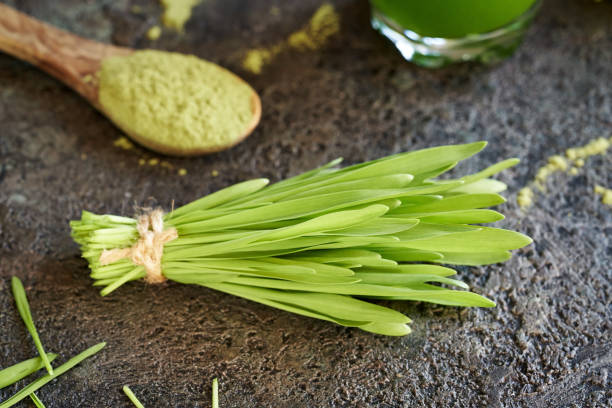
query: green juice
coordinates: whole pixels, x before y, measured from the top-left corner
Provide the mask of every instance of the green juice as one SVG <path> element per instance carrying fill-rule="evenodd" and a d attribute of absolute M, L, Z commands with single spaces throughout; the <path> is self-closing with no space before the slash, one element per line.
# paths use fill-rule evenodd
<path fill-rule="evenodd" d="M 536 0 L 371 0 L 372 5 L 387 17 L 403 28 L 427 37 L 460 38 L 470 34 L 485 33 L 501 27 L 511 22 L 524 13 L 534 4 Z"/>

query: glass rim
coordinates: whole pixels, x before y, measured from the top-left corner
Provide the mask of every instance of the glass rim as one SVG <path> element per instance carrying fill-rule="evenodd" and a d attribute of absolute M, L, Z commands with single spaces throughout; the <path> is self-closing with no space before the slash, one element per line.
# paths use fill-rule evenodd
<path fill-rule="evenodd" d="M 472 33 L 462 37 L 456 38 L 450 38 L 421 35 L 411 30 L 403 28 L 392 19 L 388 17 L 383 13 L 373 8 L 377 14 L 381 15 L 387 24 L 391 22 L 390 27 L 396 30 L 412 41 L 418 42 L 430 46 L 444 46 L 448 47 L 459 46 L 470 43 L 474 41 L 485 41 L 491 39 L 495 39 L 506 34 L 514 25 L 528 21 L 534 17 L 544 0 L 535 0 L 531 7 L 513 20 L 502 26 L 487 32 L 479 33 Z"/>

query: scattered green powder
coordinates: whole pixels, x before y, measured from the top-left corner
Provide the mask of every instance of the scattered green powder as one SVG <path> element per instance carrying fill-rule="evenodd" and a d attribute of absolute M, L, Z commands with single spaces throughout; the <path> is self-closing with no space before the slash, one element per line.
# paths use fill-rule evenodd
<path fill-rule="evenodd" d="M 285 40 L 265 48 L 258 48 L 248 51 L 242 62 L 243 68 L 255 74 L 260 74 L 264 66 L 268 64 L 281 52 L 289 48 L 301 51 L 316 50 L 322 47 L 328 40 L 332 36 L 338 32 L 340 28 L 340 18 L 331 4 L 323 4 L 313 15 L 307 25 L 301 29 L 293 33 Z"/>
<path fill-rule="evenodd" d="M 142 158 L 138 161 L 139 166 L 144 166 L 146 164 L 146 160 Z"/>
<path fill-rule="evenodd" d="M 212 170 L 211 173 L 211 174 L 213 177 L 217 177 L 219 174 L 220 173 L 216 170 Z"/>
<path fill-rule="evenodd" d="M 153 159 L 149 159 L 148 164 L 151 166 L 157 166 L 155 165 L 159 164 L 159 159 L 155 158 L 151 158 Z"/>
<path fill-rule="evenodd" d="M 592 141 L 586 145 L 582 147 L 571 148 L 566 150 L 566 157 L 571 160 L 579 161 L 579 160 L 587 158 L 591 156 L 605 153 L 612 143 L 612 139 L 609 140 L 602 137 Z M 582 160 L 583 165 L 585 160 Z"/>
<path fill-rule="evenodd" d="M 517 196 L 517 202 L 521 208 L 526 208 L 530 207 L 533 203 L 533 198 L 534 194 L 532 189 L 529 187 L 523 187 L 519 192 Z"/>
<path fill-rule="evenodd" d="M 125 137 L 120 137 L 113 142 L 114 147 L 119 147 L 125 150 L 129 150 L 133 148 L 134 146 L 132 142 L 128 139 Z"/>
<path fill-rule="evenodd" d="M 152 41 L 154 41 L 160 38 L 162 32 L 161 27 L 160 27 L 156 25 L 149 28 L 149 29 L 146 34 L 148 39 Z"/>
<path fill-rule="evenodd" d="M 567 161 L 562 156 L 558 155 L 554 155 L 549 158 L 547 164 L 539 169 L 536 175 L 536 182 L 538 182 L 542 190 L 546 181 L 550 175 L 558 171 L 563 171 L 567 170 L 568 166 Z"/>
<path fill-rule="evenodd" d="M 163 23 L 166 27 L 174 29 L 178 31 L 183 31 L 184 26 L 191 16 L 192 10 L 195 6 L 201 2 L 201 0 L 159 0 L 164 8 L 164 12 L 162 18 Z"/>
<path fill-rule="evenodd" d="M 107 115 L 137 141 L 149 147 L 172 154 L 213 152 L 231 146 L 240 139 L 253 119 L 252 106 L 252 89 L 228 71 L 216 65 L 193 56 L 145 49 L 124 57 L 112 57 L 104 60 L 100 72 L 99 101 Z"/>
<path fill-rule="evenodd" d="M 324 4 L 317 10 L 310 20 L 306 27 L 290 35 L 287 41 L 291 47 L 302 50 L 315 50 L 319 48 L 327 42 L 328 38 L 338 32 L 340 28 L 339 18 L 332 5 L 328 4 Z"/>
<path fill-rule="evenodd" d="M 579 171 L 585 164 L 585 160 L 591 156 L 596 155 L 605 154 L 612 145 L 612 138 L 608 139 L 602 137 L 594 140 L 583 146 L 571 148 L 567 149 L 564 156 L 558 155 L 553 155 L 548 159 L 547 164 L 538 169 L 535 178 L 530 185 L 520 190 L 517 196 L 517 202 L 521 208 L 525 209 L 533 204 L 534 193 L 531 186 L 535 186 L 541 191 L 545 191 L 545 185 L 548 178 L 555 172 L 567 172 L 571 175 L 577 175 Z M 600 186 L 596 186 L 595 191 L 602 195 L 602 203 L 609 204 L 612 200 L 612 193 Z"/>
<path fill-rule="evenodd" d="M 242 63 L 243 68 L 255 74 L 260 74 L 262 71 L 264 66 L 270 63 L 274 58 L 278 54 L 284 49 L 283 44 L 279 44 L 266 48 L 261 48 L 250 50 L 247 53 Z"/>
<path fill-rule="evenodd" d="M 183 168 L 182 168 L 178 170 L 178 174 L 181 176 L 185 176 L 187 174 L 187 170 Z"/>
<path fill-rule="evenodd" d="M 612 206 L 612 189 L 608 189 L 602 186 L 598 185 L 596 185 L 594 190 L 596 194 L 600 194 L 602 197 L 602 203 L 603 203 L 609 206 Z"/>

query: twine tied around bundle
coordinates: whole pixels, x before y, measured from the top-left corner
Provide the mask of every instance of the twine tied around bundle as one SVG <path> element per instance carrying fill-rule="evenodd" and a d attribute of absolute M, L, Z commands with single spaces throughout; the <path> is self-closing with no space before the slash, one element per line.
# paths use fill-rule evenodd
<path fill-rule="evenodd" d="M 160 209 L 155 209 L 138 217 L 137 230 L 140 236 L 139 239 L 132 247 L 119 249 L 105 250 L 101 253 L 99 260 L 101 265 L 107 265 L 126 258 L 131 260 L 136 265 L 142 265 L 146 271 L 145 281 L 149 283 L 163 283 L 166 279 L 161 272 L 161 263 L 164 245 L 178 237 L 177 230 L 173 227 L 163 230 L 163 211 Z"/>

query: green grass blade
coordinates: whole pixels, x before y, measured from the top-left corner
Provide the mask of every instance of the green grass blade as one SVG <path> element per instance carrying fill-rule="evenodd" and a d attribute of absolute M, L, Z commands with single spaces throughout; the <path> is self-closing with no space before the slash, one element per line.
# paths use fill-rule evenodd
<path fill-rule="evenodd" d="M 18 310 L 24 323 L 26 326 L 32 337 L 39 354 L 49 374 L 53 375 L 53 369 L 43 347 L 33 321 L 26 294 L 21 280 L 14 275 L 11 280 L 11 284 L 12 290 Z"/>
<path fill-rule="evenodd" d="M 358 326 L 361 329 L 372 333 L 385 335 L 390 336 L 403 336 L 411 333 L 411 329 L 408 325 L 400 323 L 374 322 L 371 322 Z"/>
<path fill-rule="evenodd" d="M 496 222 L 505 218 L 502 214 L 493 210 L 483 209 L 473 209 L 469 210 L 463 210 L 429 213 L 424 213 L 412 215 L 422 221 L 428 223 L 451 224 L 478 224 Z"/>
<path fill-rule="evenodd" d="M 427 264 L 402 264 L 390 267 L 371 267 L 367 266 L 356 269 L 356 273 L 399 273 L 406 274 L 429 275 L 433 275 L 445 277 L 451 276 L 456 274 L 456 271 L 450 268 L 437 265 Z"/>
<path fill-rule="evenodd" d="M 37 395 L 33 393 L 29 395 L 34 404 L 37 408 L 45 408 L 45 406 L 42 402 L 37 396 Z"/>
<path fill-rule="evenodd" d="M 345 181 L 390 174 L 403 173 L 415 175 L 435 170 L 474 155 L 486 146 L 486 142 L 478 142 L 469 144 L 444 146 L 419 150 L 389 157 L 368 163 L 364 166 L 354 169 L 350 167 L 346 168 L 341 176 L 337 177 L 335 181 Z"/>
<path fill-rule="evenodd" d="M 384 258 L 391 259 L 398 262 L 434 262 L 442 259 L 443 255 L 441 253 L 433 251 L 418 250 L 402 248 L 376 248 L 375 250 L 381 254 Z"/>
<path fill-rule="evenodd" d="M 447 192 L 452 194 L 456 193 L 469 194 L 489 194 L 498 193 L 507 190 L 507 185 L 500 181 L 492 179 L 482 179 L 469 184 L 460 186 L 450 190 Z"/>
<path fill-rule="evenodd" d="M 122 389 L 123 389 L 123 391 L 133 404 L 135 406 L 138 408 L 145 408 L 132 391 L 126 384 Z"/>
<path fill-rule="evenodd" d="M 177 209 L 173 212 L 166 215 L 166 220 L 175 219 L 194 210 L 204 210 L 216 207 L 238 198 L 249 195 L 265 187 L 269 183 L 269 179 L 261 178 L 238 183 L 213 193 L 207 195 L 201 198 L 183 206 Z"/>
<path fill-rule="evenodd" d="M 446 264 L 464 265 L 475 266 L 499 263 L 507 261 L 511 257 L 511 253 L 508 251 L 473 252 L 466 253 L 460 252 L 450 252 L 446 251 L 440 253 L 442 257 L 431 262 Z"/>
<path fill-rule="evenodd" d="M 219 408 L 218 395 L 218 379 L 214 378 L 212 382 L 212 408 Z"/>
<path fill-rule="evenodd" d="M 436 275 L 420 274 L 392 273 L 370 273 L 358 272 L 354 277 L 361 279 L 360 283 L 365 284 L 381 285 L 398 287 L 399 286 L 409 285 L 413 283 L 417 283 L 434 282 L 443 283 L 454 286 L 458 286 L 465 289 L 468 289 L 468 285 L 460 281 Z"/>
<path fill-rule="evenodd" d="M 497 304 L 487 298 L 472 292 L 453 290 L 439 289 L 437 290 L 415 290 L 413 295 L 409 297 L 402 296 L 398 297 L 380 297 L 380 299 L 395 300 L 407 300 L 420 301 L 448 306 L 471 307 L 493 307 Z"/>
<path fill-rule="evenodd" d="M 371 221 L 360 223 L 356 226 L 330 232 L 324 233 L 330 235 L 332 234 L 344 236 L 365 236 L 388 235 L 404 231 L 414 227 L 419 223 L 419 219 L 401 218 L 392 218 L 387 216 L 377 218 Z"/>
<path fill-rule="evenodd" d="M 40 357 L 36 357 L 21 362 L 7 368 L 0 370 L 0 389 L 15 383 L 44 367 L 44 362 Z M 47 353 L 47 357 L 49 361 L 53 361 L 57 356 L 57 354 Z"/>
<path fill-rule="evenodd" d="M 521 161 L 517 158 L 511 158 L 495 164 L 481 171 L 461 178 L 465 183 L 467 185 L 483 179 L 487 178 L 500 172 L 519 163 Z"/>
<path fill-rule="evenodd" d="M 420 240 L 443 236 L 449 236 L 464 233 L 472 232 L 481 230 L 483 227 L 479 226 L 444 224 L 420 222 L 414 228 L 394 234 L 401 241 L 395 246 L 406 247 L 405 243 L 416 240 Z"/>
<path fill-rule="evenodd" d="M 409 319 L 402 314 L 394 310 L 381 306 L 355 299 L 351 297 L 329 293 L 306 293 L 294 291 L 283 291 L 270 289 L 251 287 L 233 284 L 215 284 L 214 287 L 222 287 L 232 289 L 240 293 L 239 297 L 245 294 L 251 294 L 257 297 L 264 298 L 290 305 L 294 305 L 318 313 L 339 319 L 355 321 L 379 321 L 401 323 L 408 323 Z M 358 286 L 356 285 L 339 285 L 342 286 Z"/>
<path fill-rule="evenodd" d="M 427 250 L 443 252 L 460 252 L 464 253 L 477 252 L 502 251 L 520 248 L 529 244 L 532 242 L 531 238 L 514 231 L 485 227 L 480 230 L 435 236 L 423 239 L 411 240 L 405 244 L 411 248 L 421 250 Z"/>
<path fill-rule="evenodd" d="M 211 288 L 248 299 L 260 303 L 282 310 L 301 315 L 328 321 L 341 325 L 351 327 L 361 327 L 371 322 L 356 320 L 346 320 L 310 310 L 299 306 L 268 299 L 269 298 L 255 296 L 252 292 L 247 293 L 235 289 L 236 285 L 224 285 Z M 377 322 L 377 326 L 380 331 L 368 330 L 378 334 L 389 335 L 403 335 L 409 333 L 410 330 L 407 325 L 410 321 L 409 317 L 399 314 L 402 318 L 395 321 L 391 321 Z M 393 313 L 398 313 L 388 308 L 387 310 Z M 352 299 L 358 302 L 367 303 L 354 299 Z M 406 326 L 403 328 L 399 327 L 402 325 Z"/>
<path fill-rule="evenodd" d="M 31 394 L 45 385 L 49 382 L 63 374 L 84 360 L 92 356 L 101 350 L 106 344 L 103 342 L 89 348 L 76 356 L 67 361 L 67 362 L 56 368 L 53 375 L 48 374 L 36 380 L 21 390 L 11 397 L 0 404 L 0 408 L 7 408 L 16 404 L 26 398 Z"/>
<path fill-rule="evenodd" d="M 344 229 L 362 223 L 367 222 L 380 217 L 387 212 L 389 208 L 385 206 L 376 204 L 360 210 L 354 210 L 340 211 L 320 216 L 288 227 L 276 229 L 257 237 L 256 242 L 267 242 L 295 238 L 320 233 Z"/>
<path fill-rule="evenodd" d="M 389 215 L 400 214 L 409 214 L 427 212 L 439 212 L 465 210 L 480 208 L 489 207 L 504 203 L 506 200 L 501 196 L 497 194 L 464 194 L 446 197 L 440 200 L 435 200 L 411 206 L 401 206 L 391 211 Z"/>

